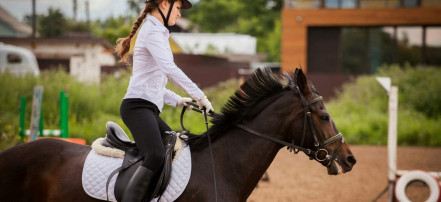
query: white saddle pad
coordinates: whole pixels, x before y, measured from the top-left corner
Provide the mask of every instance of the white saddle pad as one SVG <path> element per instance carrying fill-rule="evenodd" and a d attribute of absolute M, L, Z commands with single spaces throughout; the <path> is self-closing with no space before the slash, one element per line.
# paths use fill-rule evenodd
<path fill-rule="evenodd" d="M 113 171 L 121 166 L 124 159 L 105 156 L 96 153 L 95 151 L 91 150 L 87 157 L 83 168 L 82 181 L 83 188 L 88 195 L 96 199 L 105 200 L 107 199 L 106 192 L 106 183 L 108 178 Z M 191 173 L 191 155 L 189 146 L 184 145 L 179 155 L 175 159 L 172 165 L 171 179 L 169 184 L 162 196 L 160 202 L 169 202 L 176 200 L 183 192 L 189 181 Z M 108 195 L 110 201 L 116 201 L 114 193 L 115 182 L 118 175 L 116 173 L 110 181 Z M 158 200 L 153 198 L 152 202 Z"/>

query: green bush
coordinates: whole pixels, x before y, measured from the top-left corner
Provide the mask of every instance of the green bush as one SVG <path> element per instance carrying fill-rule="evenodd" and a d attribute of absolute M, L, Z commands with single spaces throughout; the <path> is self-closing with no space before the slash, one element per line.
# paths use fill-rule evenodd
<path fill-rule="evenodd" d="M 33 90 L 35 85 L 41 85 L 44 87 L 43 91 L 42 108 L 44 129 L 59 129 L 60 117 L 60 92 L 64 90 L 69 100 L 69 127 L 70 137 L 78 137 L 85 138 L 89 144 L 95 138 L 105 135 L 105 120 L 110 120 L 118 122 L 118 118 L 113 120 L 107 117 L 118 117 L 120 115 L 108 116 L 119 112 L 119 105 L 117 104 L 122 98 L 128 83 L 128 76 L 122 77 L 120 82 L 110 77 L 104 78 L 105 82 L 101 85 L 81 83 L 63 71 L 45 71 L 38 77 L 29 76 L 23 77 L 16 77 L 10 74 L 0 74 L 0 100 L 3 104 L 0 107 L 0 127 L 3 125 L 13 128 L 7 132 L 8 136 L 8 141 L 3 141 L 5 132 L 4 128 L 0 128 L 2 134 L 2 140 L 0 143 L 0 151 L 11 146 L 5 142 L 17 140 L 19 129 L 19 105 L 20 97 L 24 96 L 27 101 L 26 105 L 25 128 L 28 129 L 30 124 Z M 102 120 L 103 123 L 97 122 Z"/>
<path fill-rule="evenodd" d="M 414 68 L 407 66 L 401 68 L 398 66 L 385 67 L 380 70 L 379 75 L 391 77 L 394 85 L 398 85 L 400 93 L 400 102 L 406 107 L 410 107 L 432 118 L 441 118 L 441 71 L 439 68 L 431 67 L 420 67 Z"/>
<path fill-rule="evenodd" d="M 62 71 L 47 71 L 41 73 L 40 77 L 26 76 L 28 77 L 16 77 L 10 74 L 0 74 L 0 100 L 3 104 L 0 107 L 0 151 L 13 146 L 19 142 L 19 105 L 20 97 L 25 96 L 27 101 L 26 106 L 25 128 L 29 128 L 31 114 L 33 90 L 35 85 L 41 85 L 44 87 L 43 92 L 43 121 L 44 129 L 58 129 L 60 120 L 60 103 L 59 103 L 60 91 L 64 90 L 69 100 L 69 137 L 78 138 L 84 138 L 89 145 L 97 138 L 102 137 L 106 134 L 105 125 L 107 121 L 112 121 L 118 124 L 131 136 L 129 131 L 122 121 L 119 115 L 119 110 L 120 104 L 126 92 L 130 77 L 130 73 L 121 71 L 122 75 L 118 78 L 111 76 L 103 76 L 101 84 L 87 84 L 79 82 L 74 78 Z M 233 80 L 221 84 L 217 87 L 213 89 L 205 89 L 204 91 L 211 100 L 215 109 L 219 110 L 228 97 L 234 92 L 238 85 L 237 81 Z M 196 134 L 204 132 L 206 130 L 204 117 L 196 112 L 187 112 L 185 118 L 185 127 Z M 181 109 L 165 105 L 163 112 L 159 115 L 175 130 L 182 130 L 179 121 Z M 174 86 L 170 85 L 168 87 L 182 96 L 187 96 L 184 92 Z"/>
<path fill-rule="evenodd" d="M 441 89 L 441 69 L 437 68 L 419 67 L 415 68 L 394 66 L 388 67 L 385 66 L 380 69 L 378 75 L 365 76 L 361 76 L 351 82 L 344 85 L 341 90 L 337 93 L 337 97 L 327 104 L 328 111 L 330 112 L 338 128 L 345 136 L 348 142 L 355 144 L 368 144 L 385 145 L 387 141 L 388 117 L 388 100 L 387 93 L 376 80 L 375 77 L 380 76 L 389 76 L 392 80 L 392 84 L 399 86 L 398 135 L 398 144 L 403 145 L 441 146 L 441 111 L 441 99 L 440 95 Z"/>

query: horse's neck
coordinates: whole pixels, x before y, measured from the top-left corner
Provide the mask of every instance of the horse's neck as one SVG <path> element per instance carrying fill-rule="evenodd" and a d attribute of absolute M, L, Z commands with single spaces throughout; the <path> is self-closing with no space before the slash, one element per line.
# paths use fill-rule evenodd
<path fill-rule="evenodd" d="M 232 126 L 212 144 L 216 177 L 218 198 L 222 201 L 245 201 L 251 193 L 263 175 L 274 159 L 282 145 L 257 136 L 234 126 Z M 265 106 L 252 120 L 245 121 L 243 124 L 252 129 L 261 133 L 269 135 L 282 140 L 287 128 L 285 118 L 295 109 L 289 109 L 279 106 L 286 106 L 296 100 L 289 99 L 295 96 L 287 96 L 272 102 L 269 106 Z M 198 194 L 203 192 L 205 197 L 199 201 L 213 201 L 214 191 L 212 170 L 209 146 L 203 150 L 192 154 L 193 168 L 190 186 L 188 193 L 192 193 L 191 197 L 194 199 Z M 199 183 L 204 182 L 203 188 Z"/>
<path fill-rule="evenodd" d="M 280 145 L 264 139 L 237 128 L 232 128 L 215 142 L 213 144 L 213 152 L 216 176 L 219 197 L 227 200 L 244 201 L 251 193 L 275 157 L 280 147 Z M 209 149 L 207 147 L 201 155 L 204 156 L 203 162 L 207 164 L 211 164 L 209 153 Z M 202 172 L 210 175 L 208 175 L 204 178 L 211 182 L 213 178 L 211 172 Z M 204 166 L 205 169 L 211 169 L 211 165 L 209 166 Z M 257 131 L 261 128 L 255 127 Z M 207 186 L 212 187 L 208 183 Z"/>

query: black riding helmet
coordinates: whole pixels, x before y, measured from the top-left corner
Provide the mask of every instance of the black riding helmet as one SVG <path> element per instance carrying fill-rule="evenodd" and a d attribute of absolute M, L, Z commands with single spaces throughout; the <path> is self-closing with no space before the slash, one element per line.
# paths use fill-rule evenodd
<path fill-rule="evenodd" d="M 158 9 L 162 17 L 164 22 L 164 26 L 168 29 L 170 26 L 168 24 L 169 19 L 171 11 L 172 11 L 174 4 L 176 0 L 170 0 L 171 4 L 171 5 L 168 12 L 167 17 L 167 19 L 160 9 Z M 187 0 L 181 0 L 182 2 L 182 9 L 188 9 L 192 7 L 192 4 Z M 148 2 L 152 0 L 147 0 L 145 1 L 146 3 Z"/>
<path fill-rule="evenodd" d="M 192 6 L 191 2 L 190 2 L 187 0 L 182 0 L 182 9 L 190 9 Z"/>

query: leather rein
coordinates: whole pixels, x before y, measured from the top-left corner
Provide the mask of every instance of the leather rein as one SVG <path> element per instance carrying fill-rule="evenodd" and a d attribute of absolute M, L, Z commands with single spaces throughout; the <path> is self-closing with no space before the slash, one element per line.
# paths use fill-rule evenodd
<path fill-rule="evenodd" d="M 311 160 L 314 159 L 320 162 L 328 160 L 326 167 L 329 167 L 334 160 L 336 159 L 337 155 L 341 150 L 344 143 L 345 143 L 345 139 L 342 133 L 339 133 L 331 137 L 320 144 L 317 137 L 317 128 L 313 120 L 311 112 L 309 106 L 323 100 L 322 96 L 317 97 L 309 101 L 306 98 L 300 90 L 297 84 L 297 70 L 294 78 L 295 86 L 292 85 L 292 81 L 288 74 L 284 75 L 289 79 L 290 83 L 289 85 L 292 90 L 297 91 L 301 99 L 302 104 L 304 108 L 304 123 L 301 142 L 300 141 L 300 146 L 296 145 L 293 138 L 291 142 L 287 142 L 256 131 L 242 124 L 236 124 L 236 127 L 255 135 L 263 138 L 280 144 L 286 146 L 289 151 L 295 154 L 301 151 L 308 155 Z M 313 137 L 314 142 L 315 150 L 303 147 L 307 131 L 308 123 Z M 335 152 L 331 155 L 329 151 L 325 147 L 339 140 L 341 139 L 340 144 Z M 189 131 L 185 129 L 183 122 L 183 117 L 187 107 L 183 107 L 181 115 L 181 126 L 184 131 Z M 189 102 L 191 103 L 186 103 L 193 107 L 192 111 L 196 111 L 200 113 L 203 113 L 196 104 Z M 210 113 L 209 116 L 213 116 Z M 324 156 L 321 159 L 320 156 Z"/>

